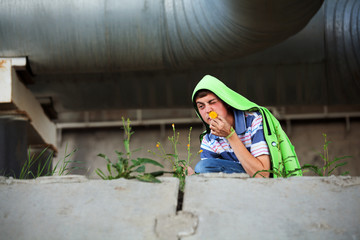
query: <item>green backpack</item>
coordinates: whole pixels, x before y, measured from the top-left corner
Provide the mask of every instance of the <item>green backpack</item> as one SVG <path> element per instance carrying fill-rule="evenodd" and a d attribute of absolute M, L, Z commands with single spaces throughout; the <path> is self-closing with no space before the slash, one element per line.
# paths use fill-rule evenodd
<path fill-rule="evenodd" d="M 193 105 L 199 118 L 203 121 L 207 129 L 204 133 L 200 135 L 200 140 L 209 130 L 209 126 L 204 121 L 198 111 L 194 98 L 195 94 L 200 90 L 209 90 L 218 96 L 223 101 L 232 107 L 242 111 L 258 111 L 262 114 L 264 135 L 270 152 L 271 160 L 271 171 L 274 178 L 281 176 L 281 177 L 294 176 L 302 176 L 301 168 L 294 148 L 286 134 L 281 127 L 279 122 L 267 108 L 257 105 L 226 86 L 226 85 L 216 78 L 207 74 L 197 85 L 194 90 L 192 96 Z"/>

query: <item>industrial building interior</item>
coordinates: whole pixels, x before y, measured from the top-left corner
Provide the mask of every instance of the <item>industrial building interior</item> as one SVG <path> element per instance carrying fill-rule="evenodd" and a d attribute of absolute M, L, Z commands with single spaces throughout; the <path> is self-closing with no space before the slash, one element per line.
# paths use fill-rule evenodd
<path fill-rule="evenodd" d="M 134 132 L 131 142 L 131 149 L 140 149 L 133 156 L 153 157 L 147 150 L 154 150 L 157 142 L 161 142 L 166 150 L 172 151 L 168 138 L 172 133 L 172 123 L 180 133 L 180 155 L 186 158 L 188 135 L 191 126 L 191 150 L 196 153 L 200 146 L 198 136 L 204 129 L 193 108 L 191 94 L 198 81 L 205 75 L 209 74 L 218 78 L 233 89 L 257 104 L 268 107 L 279 120 L 295 147 L 300 163 L 320 164 L 325 134 L 330 141 L 329 148 L 331 158 L 343 156 L 352 156 L 347 159 L 348 164 L 333 173 L 338 174 L 347 171 L 354 176 L 360 176 L 360 94 L 360 2 L 356 0 L 282 0 L 274 2 L 259 0 L 191 0 L 165 0 L 161 1 L 133 0 L 52 1 L 51 5 L 41 0 L 0 1 L 0 169 L 10 169 L 17 173 L 27 157 L 29 147 L 34 151 L 40 151 L 46 147 L 55 152 L 57 161 L 73 150 L 72 160 L 81 162 L 82 166 L 72 173 L 85 175 L 92 179 L 98 177 L 94 171 L 98 168 L 105 169 L 107 164 L 98 154 L 103 153 L 116 160 L 115 150 L 123 151 L 123 138 L 122 117 L 130 119 Z M 193 161 L 193 166 L 200 160 L 198 156 Z M 171 168 L 170 163 L 164 162 L 166 168 Z"/>

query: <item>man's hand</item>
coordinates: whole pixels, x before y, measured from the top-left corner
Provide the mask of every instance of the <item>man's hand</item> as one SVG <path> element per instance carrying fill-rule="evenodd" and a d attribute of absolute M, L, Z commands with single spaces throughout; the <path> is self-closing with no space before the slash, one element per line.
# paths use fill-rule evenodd
<path fill-rule="evenodd" d="M 211 133 L 215 135 L 220 137 L 224 137 L 228 136 L 231 132 L 231 126 L 223 117 L 219 116 L 217 118 L 213 119 L 211 119 L 209 127 L 210 127 L 211 131 Z"/>
<path fill-rule="evenodd" d="M 190 176 L 196 173 L 194 171 L 190 166 L 187 167 L 188 173 L 187 175 Z"/>

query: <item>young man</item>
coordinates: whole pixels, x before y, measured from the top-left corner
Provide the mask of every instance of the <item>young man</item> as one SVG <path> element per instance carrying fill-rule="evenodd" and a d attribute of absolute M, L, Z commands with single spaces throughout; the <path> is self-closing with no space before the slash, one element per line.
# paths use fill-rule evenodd
<path fill-rule="evenodd" d="M 293 170 L 298 168 L 299 164 L 293 147 L 277 121 L 268 110 L 253 103 L 232 90 L 220 81 L 210 75 L 206 75 L 198 84 L 194 90 L 192 98 L 195 110 L 206 126 L 206 134 L 202 136 L 201 147 L 201 159 L 194 169 L 196 173 L 216 172 L 235 173 L 246 173 L 252 177 L 257 171 L 270 170 L 274 166 L 278 168 L 282 159 L 289 159 L 287 168 Z M 265 171 L 256 175 L 256 177 L 269 177 L 270 173 Z M 266 137 L 264 133 L 264 123 L 267 122 Z M 264 121 L 263 116 L 264 113 L 269 120 Z M 278 147 L 283 142 L 282 150 Z M 287 141 L 280 141 L 279 137 Z M 302 175 L 300 172 L 294 175 Z"/>
<path fill-rule="evenodd" d="M 198 110 L 204 122 L 209 125 L 210 132 L 204 136 L 201 145 L 202 152 L 201 155 L 201 160 L 197 165 L 195 169 L 196 173 L 213 172 L 238 173 L 245 172 L 252 176 L 259 170 L 270 170 L 270 160 L 268 148 L 265 141 L 262 126 L 262 116 L 258 113 L 245 112 L 231 108 L 227 105 L 212 92 L 203 90 L 198 92 L 195 96 L 195 102 Z M 212 119 L 209 115 L 211 112 L 215 112 L 218 116 Z M 263 173 L 263 176 L 269 177 L 269 173 Z"/>

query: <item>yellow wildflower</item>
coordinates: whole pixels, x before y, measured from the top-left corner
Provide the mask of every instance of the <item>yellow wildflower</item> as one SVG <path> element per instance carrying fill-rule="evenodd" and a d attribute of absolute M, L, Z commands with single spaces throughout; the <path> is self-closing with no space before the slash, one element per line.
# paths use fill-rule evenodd
<path fill-rule="evenodd" d="M 201 151 L 200 149 L 198 153 L 202 153 L 203 152 L 202 148 Z"/>
<path fill-rule="evenodd" d="M 213 119 L 217 118 L 218 114 L 216 112 L 212 111 L 209 113 L 209 117 L 212 119 Z"/>
<path fill-rule="evenodd" d="M 173 122 L 172 127 L 173 129 L 175 126 Z"/>
<path fill-rule="evenodd" d="M 156 144 L 156 147 L 159 148 L 161 146 L 158 144 Z"/>
<path fill-rule="evenodd" d="M 0 63 L 0 68 L 4 68 L 3 64 L 4 65 L 5 65 L 6 61 L 7 60 L 1 60 Z"/>
<path fill-rule="evenodd" d="M 189 149 L 190 148 L 190 144 L 187 144 L 187 148 Z"/>

